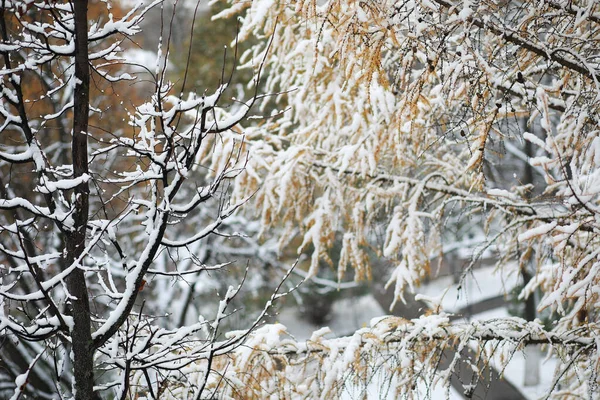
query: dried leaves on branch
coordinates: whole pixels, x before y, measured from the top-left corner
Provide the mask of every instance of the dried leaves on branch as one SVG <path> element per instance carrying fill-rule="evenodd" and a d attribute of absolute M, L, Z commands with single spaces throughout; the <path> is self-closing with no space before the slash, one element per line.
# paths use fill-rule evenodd
<path fill-rule="evenodd" d="M 224 18 L 243 11 L 240 37 L 275 38 L 267 56 L 268 90 L 284 89 L 289 91 L 277 99 L 279 107 L 288 111 L 247 132 L 253 155 L 247 169 L 257 172 L 238 177 L 237 194 L 256 190 L 262 225 L 282 232 L 281 248 L 300 242 L 300 251 L 312 250 L 309 274 L 316 275 L 324 259 L 337 270 L 340 281 L 353 272 L 355 281 L 371 277 L 373 253 L 395 261 L 386 279 L 399 301 L 437 268 L 431 260 L 443 258 L 450 249 L 463 247 L 473 254 L 463 276 L 484 256 L 495 258 L 502 273 L 522 275 L 525 284 L 519 298 L 523 301 L 539 294 L 538 311 L 552 311 L 551 336 L 575 331 L 587 343 L 596 342 L 600 285 L 598 247 L 600 188 L 599 180 L 600 62 L 600 5 L 594 1 L 480 1 L 414 0 L 247 1 L 228 0 L 231 7 L 214 18 Z M 582 351 L 587 355 L 565 363 L 570 373 L 561 374 L 563 393 L 586 395 L 595 390 L 599 369 L 597 349 L 584 345 L 570 349 L 572 355 Z M 248 62 L 266 55 L 265 44 L 257 44 L 241 58 Z M 508 342 L 526 328 L 515 325 L 513 334 L 500 333 Z M 335 243 L 341 243 L 335 265 L 330 250 Z"/>

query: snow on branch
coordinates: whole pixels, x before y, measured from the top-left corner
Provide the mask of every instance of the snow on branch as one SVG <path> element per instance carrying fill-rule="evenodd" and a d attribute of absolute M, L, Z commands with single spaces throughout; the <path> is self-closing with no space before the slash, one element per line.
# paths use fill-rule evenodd
<path fill-rule="evenodd" d="M 411 321 L 396 317 L 385 317 L 374 319 L 370 327 L 361 329 L 351 336 L 334 338 L 326 338 L 332 333 L 327 327 L 317 331 L 307 341 L 296 341 L 282 324 L 264 325 L 245 338 L 244 345 L 225 357 L 216 357 L 212 364 L 217 367 L 215 376 L 210 376 L 206 389 L 217 390 L 220 378 L 228 381 L 220 393 L 235 396 L 249 391 L 254 396 L 262 396 L 274 390 L 284 388 L 295 395 L 325 398 L 340 395 L 356 386 L 361 387 L 361 382 L 376 373 L 383 375 L 391 390 L 398 395 L 411 393 L 417 381 L 427 385 L 448 387 L 450 378 L 463 363 L 451 362 L 446 370 L 440 367 L 441 361 L 453 353 L 477 343 L 494 344 L 485 348 L 495 350 L 489 356 L 511 355 L 529 345 L 545 344 L 554 348 L 558 352 L 568 349 L 584 350 L 585 355 L 566 360 L 565 364 L 575 362 L 584 365 L 597 354 L 598 326 L 592 325 L 583 330 L 578 329 L 558 335 L 548 331 L 538 322 L 529 322 L 516 318 L 457 324 L 450 324 L 447 314 L 425 316 Z M 484 364 L 466 366 L 475 376 L 490 365 Z M 472 351 L 476 353 L 488 351 L 474 346 Z M 397 382 L 413 383 L 407 385 L 391 384 L 392 378 Z M 170 396 L 177 396 L 177 384 L 172 384 L 171 388 L 176 391 Z M 189 367 L 190 373 L 195 374 L 194 367 Z M 199 359 L 197 365 L 204 365 Z"/>

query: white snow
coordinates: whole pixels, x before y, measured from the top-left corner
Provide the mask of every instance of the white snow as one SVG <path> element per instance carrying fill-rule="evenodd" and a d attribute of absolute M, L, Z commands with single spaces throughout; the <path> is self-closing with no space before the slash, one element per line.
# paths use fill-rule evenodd
<path fill-rule="evenodd" d="M 493 188 L 495 189 L 488 189 L 486 193 L 490 196 L 499 197 L 503 197 L 514 200 L 516 197 L 514 194 L 506 190 L 497 188 Z"/>
<path fill-rule="evenodd" d="M 557 225 L 557 221 L 552 221 L 552 222 L 540 225 L 529 230 L 523 233 L 518 236 L 518 241 L 523 242 L 537 236 L 545 235 L 554 229 Z"/>
<path fill-rule="evenodd" d="M 344 299 L 334 302 L 331 314 L 331 320 L 327 323 L 328 327 L 335 336 L 344 336 L 352 333 L 359 329 L 369 325 L 371 319 L 386 315 L 386 313 L 376 300 L 370 295 L 361 297 Z M 292 308 L 286 308 L 281 311 L 277 317 L 278 321 L 287 327 L 287 331 L 291 334 L 299 341 L 310 339 L 314 332 L 322 328 L 300 318 L 296 310 Z"/>
<path fill-rule="evenodd" d="M 11 400 L 17 400 L 20 398 L 28 378 L 29 371 L 26 372 L 26 373 L 19 375 L 15 378 L 15 384 L 16 386 L 15 391 L 13 395 L 10 399 Z"/>
<path fill-rule="evenodd" d="M 55 192 L 58 190 L 69 190 L 74 188 L 82 183 L 88 182 L 91 176 L 87 174 L 83 174 L 76 178 L 68 179 L 64 179 L 57 181 L 50 181 L 45 178 L 41 179 L 40 185 L 36 186 L 36 191 L 46 194 Z"/>
<path fill-rule="evenodd" d="M 475 269 L 465 277 L 462 283 L 453 283 L 453 276 L 445 276 L 436 279 L 415 289 L 417 293 L 437 299 L 442 294 L 442 298 L 438 300 L 443 310 L 452 313 L 483 300 L 495 297 L 506 293 L 516 286 L 519 280 L 519 276 L 515 273 L 506 275 L 502 274 L 493 267 L 484 267 Z"/>

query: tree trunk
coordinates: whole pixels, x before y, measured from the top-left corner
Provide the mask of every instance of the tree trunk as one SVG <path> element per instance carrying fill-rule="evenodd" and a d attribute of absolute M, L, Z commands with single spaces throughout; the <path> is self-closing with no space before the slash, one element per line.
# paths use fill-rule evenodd
<path fill-rule="evenodd" d="M 539 384 L 540 380 L 540 354 L 537 346 L 527 346 L 525 353 L 524 386 L 535 386 Z M 537 316 L 537 308 L 536 304 L 535 293 L 533 293 L 525 299 L 525 313 L 524 318 L 528 321 L 534 321 Z M 523 286 L 525 287 L 533 277 L 536 266 L 534 265 L 535 255 L 532 249 L 528 265 L 524 266 L 521 272 L 523 280 Z M 524 167 L 523 184 L 534 184 L 534 173 L 533 168 L 529 162 L 525 162 Z M 528 158 L 533 157 L 533 150 L 531 142 L 526 140 L 525 143 L 524 151 Z M 527 123 L 524 119 L 522 122 L 522 130 L 525 131 L 527 127 Z M 527 198 L 533 197 L 533 193 L 527 192 Z"/>
<path fill-rule="evenodd" d="M 74 9 L 75 37 L 75 73 L 76 83 L 74 93 L 74 114 L 72 140 L 72 147 L 73 177 L 77 178 L 88 172 L 87 134 L 88 127 L 90 72 L 88 54 L 88 33 L 87 20 L 88 4 L 87 0 L 77 0 L 72 2 Z M 93 350 L 91 332 L 91 320 L 88 294 L 84 271 L 78 267 L 69 276 L 67 280 L 67 286 L 71 296 L 71 308 L 74 324 L 71 337 L 73 357 L 75 398 L 79 400 L 90 400 L 95 398 L 93 391 Z M 87 183 L 82 183 L 74 189 L 75 200 L 73 216 L 74 226 L 72 230 L 66 233 L 67 266 L 76 263 L 83 263 L 83 254 L 85 249 L 86 227 L 88 221 L 89 201 L 89 187 Z"/>

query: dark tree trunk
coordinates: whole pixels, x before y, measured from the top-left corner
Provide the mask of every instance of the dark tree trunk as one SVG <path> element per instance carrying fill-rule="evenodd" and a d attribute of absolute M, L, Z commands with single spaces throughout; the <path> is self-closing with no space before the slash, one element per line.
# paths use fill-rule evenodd
<path fill-rule="evenodd" d="M 74 94 L 74 114 L 72 140 L 72 147 L 73 177 L 77 178 L 88 172 L 87 134 L 88 128 L 90 73 L 88 54 L 87 0 L 73 0 L 72 4 L 74 8 L 75 38 L 75 72 L 76 82 Z M 78 267 L 68 276 L 67 285 L 70 295 L 74 297 L 71 301 L 71 309 L 74 322 L 74 327 L 72 333 L 72 344 L 76 398 L 78 400 L 90 400 L 95 398 L 93 391 L 93 350 L 91 332 L 91 320 L 88 294 L 84 271 Z M 85 249 L 86 227 L 88 221 L 89 201 L 89 187 L 87 183 L 82 183 L 74 189 L 75 200 L 73 217 L 74 229 L 66 233 L 67 265 L 71 265 L 75 262 L 83 263 L 82 255 Z"/>
<path fill-rule="evenodd" d="M 533 321 L 537 316 L 535 294 L 531 294 L 525 301 L 525 313 L 524 318 L 528 321 Z M 533 259 L 534 255 L 532 251 L 529 265 L 524 266 L 521 272 L 523 279 L 523 286 L 527 285 L 532 278 L 535 270 L 535 266 L 533 266 Z M 524 162 L 523 185 L 534 184 L 534 172 L 532 167 L 529 162 Z M 524 146 L 524 151 L 529 160 L 533 155 L 533 150 L 531 142 L 526 140 Z M 532 187 L 531 191 L 525 193 L 529 200 L 534 195 Z M 522 130 L 525 131 L 527 127 L 527 123 L 524 119 L 522 122 Z M 528 266 L 532 266 L 533 271 L 528 270 Z"/>

